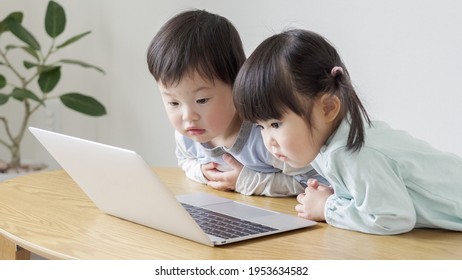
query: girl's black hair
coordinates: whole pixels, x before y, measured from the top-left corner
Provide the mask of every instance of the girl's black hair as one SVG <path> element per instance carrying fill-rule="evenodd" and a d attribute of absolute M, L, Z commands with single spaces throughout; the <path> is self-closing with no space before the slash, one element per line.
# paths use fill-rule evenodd
<path fill-rule="evenodd" d="M 186 75 L 196 71 L 204 78 L 212 81 L 217 78 L 228 84 L 232 85 L 240 68 L 246 59 L 241 40 L 237 31 L 231 22 L 224 17 L 201 10 L 189 10 L 178 14 L 164 24 L 152 40 L 147 50 L 147 62 L 149 70 L 154 77 L 156 81 L 168 86 L 178 82 Z"/>
<path fill-rule="evenodd" d="M 233 90 L 234 102 L 239 113 L 243 118 L 253 122 L 282 118 L 285 112 L 291 111 L 304 118 L 311 128 L 310 118 L 312 109 L 312 101 L 323 94 L 332 94 L 337 96 L 341 102 L 340 116 L 347 119 L 350 125 L 350 129 L 347 142 L 347 149 L 355 151 L 359 150 L 365 142 L 364 123 L 363 117 L 369 126 L 371 123 L 366 111 L 358 97 L 353 87 L 347 70 L 336 50 L 328 41 L 318 34 L 307 30 L 293 29 L 270 37 L 263 41 L 250 56 L 242 67 L 236 79 Z M 331 72 L 335 66 L 340 66 L 341 70 Z"/>

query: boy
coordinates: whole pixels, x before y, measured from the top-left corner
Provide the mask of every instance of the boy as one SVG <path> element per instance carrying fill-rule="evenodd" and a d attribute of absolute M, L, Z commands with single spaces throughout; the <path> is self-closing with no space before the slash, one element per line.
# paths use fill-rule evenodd
<path fill-rule="evenodd" d="M 246 58 L 238 32 L 226 18 L 201 10 L 191 10 L 176 15 L 164 24 L 153 39 L 148 49 L 147 58 L 148 66 L 158 85 L 169 120 L 176 130 L 175 134 L 176 144 L 176 154 L 179 164 L 189 178 L 220 190 L 232 190 L 248 195 L 287 196 L 304 192 L 304 182 L 315 173 L 311 167 L 300 169 L 293 169 L 277 159 L 266 150 L 259 130 L 256 125 L 242 120 L 234 107 L 232 95 L 232 87 L 239 70 Z"/>

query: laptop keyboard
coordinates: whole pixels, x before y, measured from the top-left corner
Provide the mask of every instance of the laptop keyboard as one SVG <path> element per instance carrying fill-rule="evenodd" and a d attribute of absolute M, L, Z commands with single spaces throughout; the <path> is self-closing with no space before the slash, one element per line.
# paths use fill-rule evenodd
<path fill-rule="evenodd" d="M 212 235 L 225 239 L 241 237 L 275 231 L 276 229 L 256 223 L 244 220 L 234 217 L 191 205 L 183 203 L 181 203 L 183 206 L 193 218 L 206 233 Z"/>

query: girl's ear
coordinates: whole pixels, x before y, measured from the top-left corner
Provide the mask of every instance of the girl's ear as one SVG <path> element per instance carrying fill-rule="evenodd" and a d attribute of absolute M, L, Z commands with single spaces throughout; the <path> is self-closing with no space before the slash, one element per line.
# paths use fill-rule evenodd
<path fill-rule="evenodd" d="M 331 122 L 336 121 L 337 118 L 341 108 L 341 102 L 339 98 L 335 95 L 326 93 L 328 94 L 321 95 L 320 103 L 322 107 L 323 110 L 323 114 L 326 122 Z"/>

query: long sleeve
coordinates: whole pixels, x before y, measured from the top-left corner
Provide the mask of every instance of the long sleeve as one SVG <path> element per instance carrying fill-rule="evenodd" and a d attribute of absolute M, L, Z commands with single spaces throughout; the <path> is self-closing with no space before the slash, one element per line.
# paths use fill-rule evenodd
<path fill-rule="evenodd" d="M 318 175 L 311 166 L 301 169 L 295 169 L 275 159 L 273 160 L 273 166 L 281 169 L 280 172 L 265 173 L 252 170 L 248 168 L 244 167 L 240 174 L 237 182 L 235 191 L 247 195 L 258 195 L 278 197 L 283 196 L 294 196 L 304 192 L 305 185 L 302 184 L 309 178 Z"/>
<path fill-rule="evenodd" d="M 176 155 L 178 162 L 178 164 L 182 169 L 187 177 L 192 180 L 203 184 L 207 184 L 207 179 L 203 176 L 201 168 L 201 163 L 198 158 L 196 154 L 193 153 L 193 151 L 189 150 L 184 141 L 182 141 L 181 135 L 175 132 L 176 150 Z"/>
<path fill-rule="evenodd" d="M 290 196 L 296 195 L 304 191 L 304 187 L 292 176 L 289 176 L 281 172 L 275 173 L 267 173 L 257 172 L 244 167 L 239 176 L 235 191 L 247 195 L 281 196 Z"/>
<path fill-rule="evenodd" d="M 337 227 L 375 234 L 397 234 L 407 232 L 413 229 L 416 223 L 416 214 L 412 199 L 407 190 L 403 179 L 400 175 L 398 164 L 383 154 L 373 149 L 365 147 L 359 153 L 341 152 L 331 154 L 327 165 L 328 173 L 337 175 L 326 178 L 333 184 L 335 193 L 327 199 L 325 210 L 326 222 Z"/>

